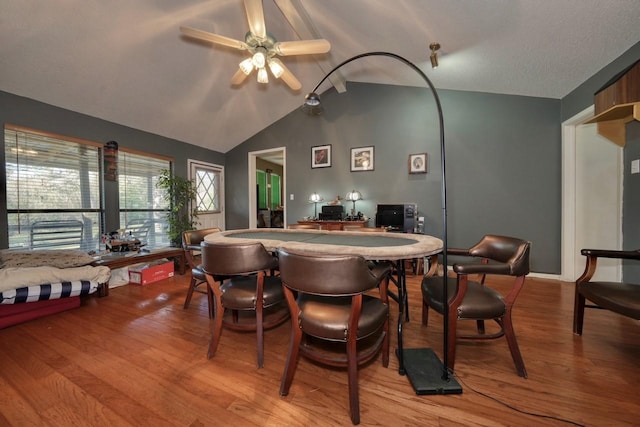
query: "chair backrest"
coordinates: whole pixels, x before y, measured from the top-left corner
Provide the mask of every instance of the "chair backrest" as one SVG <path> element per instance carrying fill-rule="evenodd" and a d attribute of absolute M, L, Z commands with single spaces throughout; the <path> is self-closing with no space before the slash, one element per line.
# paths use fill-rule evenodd
<path fill-rule="evenodd" d="M 215 276 L 229 276 L 253 273 L 255 272 L 277 268 L 278 264 L 278 260 L 265 249 L 262 243 L 258 242 L 252 243 L 213 243 L 202 241 L 201 245 L 202 263 L 202 268 L 205 273 Z"/>
<path fill-rule="evenodd" d="M 331 296 L 344 295 L 355 295 L 377 287 L 378 281 L 371 272 L 367 263 L 363 257 L 354 255 L 328 255 L 308 254 L 290 250 L 278 249 L 278 255 L 280 276 L 283 284 L 293 290 L 310 294 Z"/>
<path fill-rule="evenodd" d="M 184 249 L 189 249 L 194 250 L 196 246 L 199 247 L 204 240 L 205 236 L 222 231 L 220 228 L 214 227 L 215 228 L 210 228 L 198 230 L 192 230 L 184 231 L 182 235 L 182 244 Z"/>
<path fill-rule="evenodd" d="M 495 235 L 486 235 L 479 242 L 469 249 L 469 254 L 475 257 L 485 258 L 503 263 L 509 264 L 510 268 L 510 274 L 514 276 L 520 276 L 527 275 L 530 270 L 529 263 L 531 242 L 512 237 Z"/>
<path fill-rule="evenodd" d="M 198 255 L 201 249 L 201 244 L 206 236 L 210 234 L 222 231 L 217 227 L 215 228 L 210 228 L 198 230 L 187 230 L 182 233 L 182 246 L 185 252 L 187 262 L 192 269 L 197 267 L 200 264 Z"/>
<path fill-rule="evenodd" d="M 30 245 L 31 249 L 46 248 L 81 248 L 83 240 L 84 226 L 82 222 L 78 220 L 50 220 L 46 221 L 36 221 L 31 225 L 30 238 Z"/>

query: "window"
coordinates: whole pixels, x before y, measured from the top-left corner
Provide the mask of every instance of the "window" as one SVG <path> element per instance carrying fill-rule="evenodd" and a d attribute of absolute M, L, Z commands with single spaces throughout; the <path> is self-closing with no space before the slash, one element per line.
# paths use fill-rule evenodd
<path fill-rule="evenodd" d="M 5 151 L 9 248 L 70 248 L 88 250 L 97 249 L 100 235 L 100 223 L 102 216 L 101 183 L 100 174 L 101 144 L 76 138 L 47 133 L 12 125 L 5 125 Z"/>
<path fill-rule="evenodd" d="M 152 246 L 166 246 L 170 243 L 166 233 L 166 225 L 165 218 L 169 207 L 163 196 L 163 191 L 155 187 L 162 170 L 171 170 L 171 160 L 160 156 L 154 156 L 143 153 L 136 153 L 121 149 L 118 155 L 118 175 L 120 218 L 120 227 L 126 230 L 143 243 Z"/>
<path fill-rule="evenodd" d="M 220 169 L 205 166 L 193 163 L 192 168 L 197 193 L 196 200 L 198 213 L 219 213 L 221 209 L 220 197 L 221 173 Z"/>

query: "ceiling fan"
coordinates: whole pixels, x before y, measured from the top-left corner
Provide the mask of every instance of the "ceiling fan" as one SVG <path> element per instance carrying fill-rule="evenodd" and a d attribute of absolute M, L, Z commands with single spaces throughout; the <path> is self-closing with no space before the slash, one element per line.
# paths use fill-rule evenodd
<path fill-rule="evenodd" d="M 289 69 L 275 56 L 284 56 L 320 54 L 330 51 L 330 43 L 324 39 L 279 42 L 271 35 L 266 32 L 262 0 L 243 0 L 250 30 L 246 35 L 244 41 L 237 40 L 205 31 L 183 26 L 179 30 L 186 36 L 242 50 L 248 51 L 252 56 L 240 62 L 238 70 L 231 79 L 232 85 L 239 85 L 251 74 L 253 70 L 257 70 L 257 81 L 264 84 L 268 83 L 267 66 L 275 78 L 281 78 L 292 90 L 296 91 L 300 89 L 302 85 Z"/>

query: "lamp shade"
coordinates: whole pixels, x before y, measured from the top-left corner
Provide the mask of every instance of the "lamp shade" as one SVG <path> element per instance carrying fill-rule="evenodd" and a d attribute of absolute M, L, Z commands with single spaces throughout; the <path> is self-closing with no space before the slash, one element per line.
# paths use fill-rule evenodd
<path fill-rule="evenodd" d="M 359 191 L 353 190 L 352 191 L 346 194 L 346 200 L 356 202 L 354 201 L 362 200 L 362 195 Z"/>
<path fill-rule="evenodd" d="M 321 202 L 324 200 L 322 196 L 317 193 L 313 192 L 309 197 L 308 201 L 311 203 L 316 203 Z"/>

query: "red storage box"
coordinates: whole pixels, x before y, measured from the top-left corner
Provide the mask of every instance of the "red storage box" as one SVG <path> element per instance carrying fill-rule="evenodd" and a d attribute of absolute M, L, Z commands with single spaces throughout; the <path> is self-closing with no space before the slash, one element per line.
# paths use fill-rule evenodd
<path fill-rule="evenodd" d="M 174 276 L 174 265 L 173 261 L 161 260 L 137 265 L 129 267 L 129 282 L 133 284 L 146 285 Z"/>

